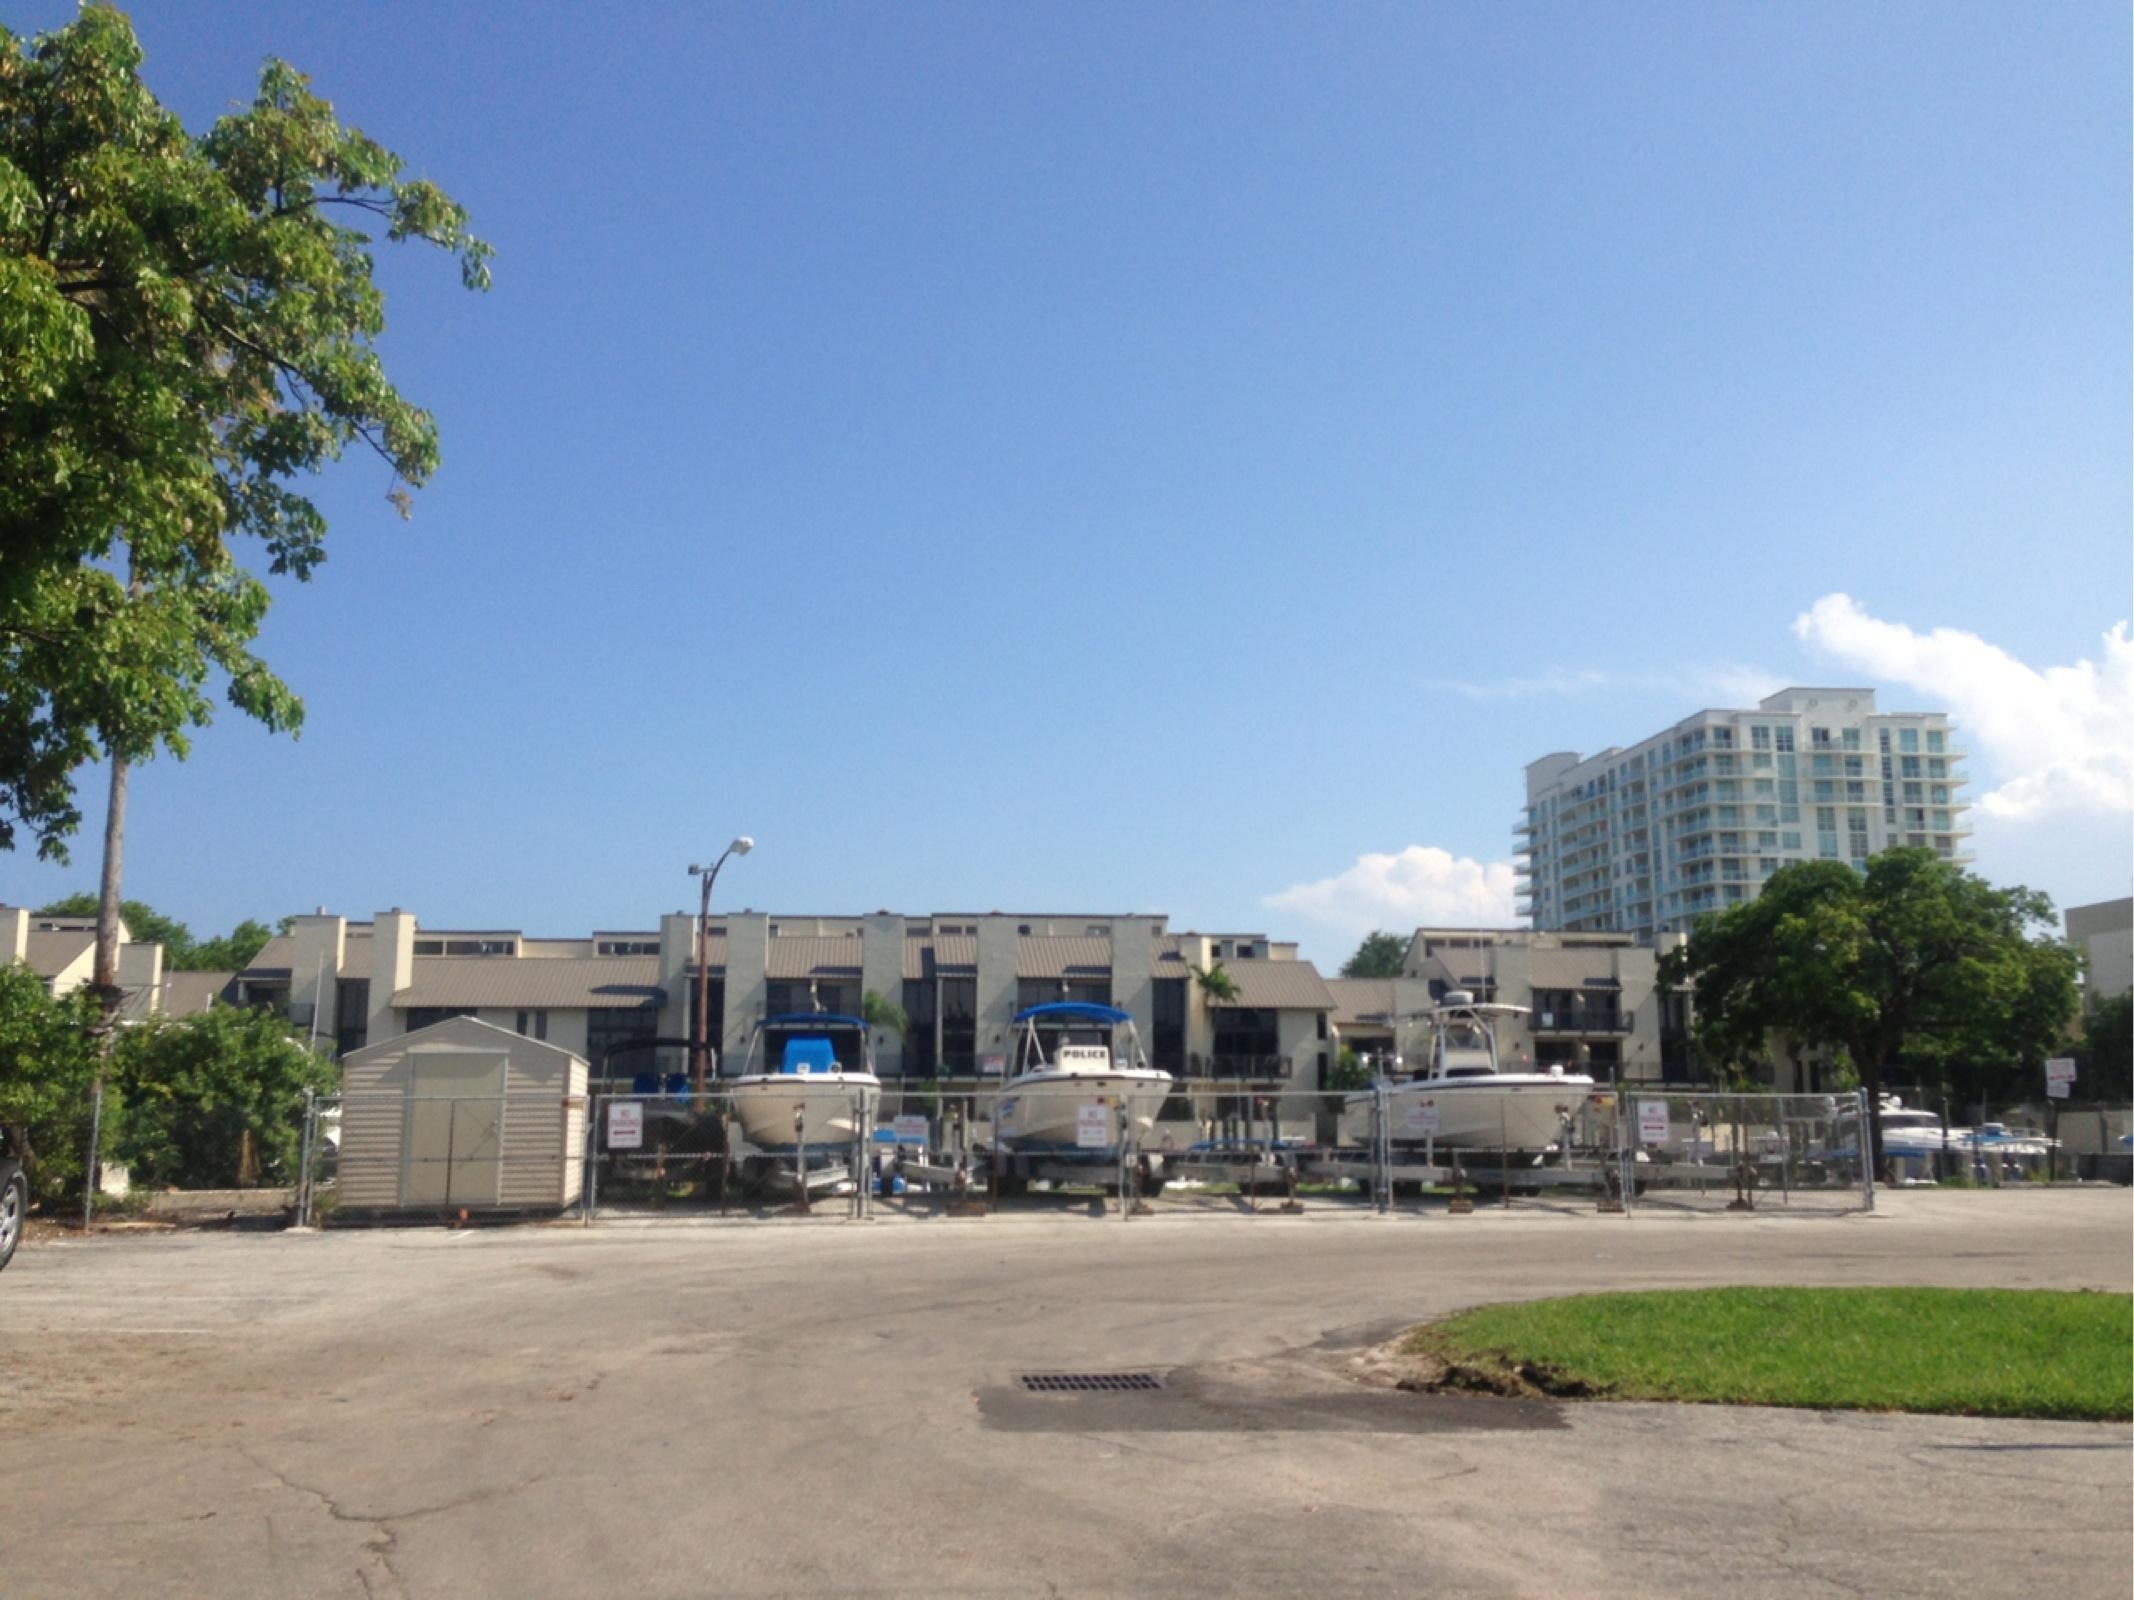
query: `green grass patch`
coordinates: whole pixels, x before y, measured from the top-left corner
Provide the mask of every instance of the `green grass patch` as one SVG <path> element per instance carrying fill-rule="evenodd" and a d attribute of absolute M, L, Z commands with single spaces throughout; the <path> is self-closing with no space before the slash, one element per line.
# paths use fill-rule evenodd
<path fill-rule="evenodd" d="M 2134 1414 L 2134 1296 L 2088 1292 L 1911 1288 L 1728 1288 L 1705 1290 L 1601 1294 L 1479 1308 L 1412 1332 L 1404 1350 L 1448 1365 L 1446 1386 L 1592 1394 L 1612 1398 L 2090 1420 L 2125 1420 Z"/>

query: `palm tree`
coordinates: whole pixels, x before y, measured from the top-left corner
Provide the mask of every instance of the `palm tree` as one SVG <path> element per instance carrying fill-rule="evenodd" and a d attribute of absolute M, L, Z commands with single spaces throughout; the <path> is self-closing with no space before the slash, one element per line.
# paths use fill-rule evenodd
<path fill-rule="evenodd" d="M 864 992 L 860 1018 L 871 1028 L 894 1033 L 901 1039 L 909 1035 L 910 1023 L 907 1013 L 900 1005 L 875 991 Z"/>
<path fill-rule="evenodd" d="M 1218 959 L 1206 968 L 1188 965 L 1197 984 L 1208 1003 L 1230 1003 L 1237 1000 L 1239 992 L 1236 982 Z"/>

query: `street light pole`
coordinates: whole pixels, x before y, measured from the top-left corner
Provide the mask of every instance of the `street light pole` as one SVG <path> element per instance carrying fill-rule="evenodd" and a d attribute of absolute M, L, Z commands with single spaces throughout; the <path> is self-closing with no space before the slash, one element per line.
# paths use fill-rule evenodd
<path fill-rule="evenodd" d="M 729 856 L 747 854 L 752 850 L 754 841 L 747 835 L 735 838 L 708 868 L 693 862 L 688 869 L 691 875 L 700 877 L 700 909 L 697 944 L 697 990 L 692 1032 L 692 1086 L 694 1098 L 700 1102 L 705 1091 L 709 1060 L 708 1016 L 709 964 L 709 911 L 713 886 L 719 870 Z"/>

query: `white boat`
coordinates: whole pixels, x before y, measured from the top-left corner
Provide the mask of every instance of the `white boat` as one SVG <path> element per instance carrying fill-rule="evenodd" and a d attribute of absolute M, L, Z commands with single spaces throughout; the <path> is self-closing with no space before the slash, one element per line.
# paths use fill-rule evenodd
<path fill-rule="evenodd" d="M 1369 1142 L 1373 1103 L 1383 1094 L 1387 1120 L 1386 1136 L 1395 1146 L 1540 1152 L 1560 1145 L 1566 1128 L 1584 1109 L 1596 1086 L 1592 1077 L 1555 1066 L 1540 1072 L 1504 1072 L 1499 1067 L 1493 1019 L 1527 1014 L 1526 1007 L 1478 1002 L 1467 991 L 1451 990 L 1434 1006 L 1414 1016 L 1432 1029 L 1429 1056 L 1423 1069 L 1412 1075 L 1396 1073 L 1379 1079 L 1373 1090 L 1350 1093 L 1344 1100 L 1344 1136 L 1356 1143 Z"/>
<path fill-rule="evenodd" d="M 1093 1157 L 1118 1153 L 1122 1142 L 1137 1147 L 1148 1135 L 1173 1082 L 1170 1074 L 1147 1065 L 1130 1013 L 1110 1006 L 1079 1002 L 1061 1002 L 1028 1007 L 1013 1019 L 1019 1028 L 1016 1066 L 993 1108 L 994 1137 L 999 1144 L 1014 1151 L 1077 1151 Z M 1125 1065 L 1116 1061 L 1111 1041 L 1121 1026 L 1127 1031 Z M 1058 1035 L 1048 1052 L 1040 1030 Z M 1100 1120 L 1103 1142 L 1096 1143 Z"/>
<path fill-rule="evenodd" d="M 757 1024 L 751 1042 L 747 1065 L 756 1066 L 769 1031 L 784 1033 L 778 1069 L 746 1071 L 720 1085 L 729 1095 L 743 1139 L 763 1151 L 847 1150 L 858 1133 L 862 1120 L 872 1121 L 880 1096 L 880 1080 L 874 1071 L 869 1028 L 861 1019 L 825 1013 L 795 1013 L 767 1017 Z M 839 1065 L 833 1037 L 840 1033 L 856 1034 L 864 1067 L 854 1070 Z"/>

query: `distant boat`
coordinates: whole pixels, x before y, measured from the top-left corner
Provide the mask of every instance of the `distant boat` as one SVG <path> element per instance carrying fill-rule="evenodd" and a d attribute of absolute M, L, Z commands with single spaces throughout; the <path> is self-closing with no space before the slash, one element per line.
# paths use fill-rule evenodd
<path fill-rule="evenodd" d="M 758 1149 L 774 1152 L 840 1150 L 850 1147 L 863 1117 L 871 1121 L 882 1087 L 875 1072 L 868 1025 L 859 1018 L 826 1013 L 793 1013 L 768 1016 L 756 1024 L 749 1050 L 748 1065 L 758 1062 L 769 1033 L 783 1033 L 780 1061 L 777 1069 L 748 1071 L 725 1082 L 743 1138 Z M 838 1063 L 835 1040 L 841 1035 L 857 1037 L 861 1068 L 847 1068 Z"/>
<path fill-rule="evenodd" d="M 1028 1007 L 1013 1018 L 1020 1031 L 1013 1072 L 993 1110 L 996 1141 L 1014 1151 L 1079 1151 L 1086 1155 L 1117 1154 L 1123 1143 L 1138 1144 L 1147 1136 L 1173 1081 L 1170 1074 L 1147 1064 L 1130 1013 L 1111 1006 L 1080 1002 L 1059 1002 Z M 1104 1108 L 1105 1143 L 1100 1147 L 1081 1143 L 1085 1108 Z M 1125 1065 L 1115 1059 L 1112 1042 L 1120 1029 L 1125 1030 Z M 1055 1035 L 1048 1052 L 1044 1034 Z"/>
<path fill-rule="evenodd" d="M 1500 1069 L 1494 1030 L 1495 1019 L 1528 1014 L 1525 1007 L 1476 1001 L 1469 991 L 1451 989 L 1436 1006 L 1414 1015 L 1431 1026 L 1429 1054 L 1424 1069 L 1412 1075 L 1397 1073 L 1378 1079 L 1375 1090 L 1354 1092 L 1345 1097 L 1344 1132 L 1357 1141 L 1367 1140 L 1372 1104 L 1383 1093 L 1389 1121 L 1385 1136 L 1396 1146 L 1540 1152 L 1557 1146 L 1596 1088 L 1591 1076 L 1554 1067 L 1546 1071 L 1507 1073 Z M 1435 1109 L 1435 1130 L 1429 1132 L 1427 1108 Z"/>

